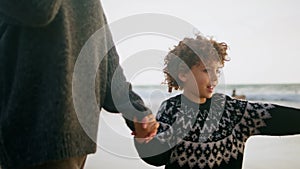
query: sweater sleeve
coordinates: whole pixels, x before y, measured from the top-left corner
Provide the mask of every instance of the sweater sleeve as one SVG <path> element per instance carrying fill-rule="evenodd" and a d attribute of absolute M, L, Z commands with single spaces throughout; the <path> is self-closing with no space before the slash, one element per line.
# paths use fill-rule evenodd
<path fill-rule="evenodd" d="M 62 2 L 62 0 L 0 0 L 0 19 L 5 21 L 7 23 L 11 24 L 15 24 L 25 26 L 41 26 L 46 25 L 52 21 L 55 17 L 59 10 Z"/>
<path fill-rule="evenodd" d="M 299 124 L 300 116 L 300 109 L 289 107 L 282 106 L 274 104 L 266 103 L 258 103 L 248 102 L 245 110 L 246 110 L 244 115 L 242 119 L 240 128 L 246 128 L 242 126 L 249 126 L 250 135 L 285 135 L 300 134 L 300 122 Z"/>
<path fill-rule="evenodd" d="M 152 113 L 151 110 L 146 107 L 141 97 L 132 90 L 131 84 L 127 81 L 122 69 L 119 63 L 119 57 L 113 42 L 109 29 L 107 29 L 107 42 L 112 48 L 108 50 L 107 59 L 107 65 L 106 93 L 103 108 L 110 112 L 118 113 L 118 112 L 122 113 L 128 127 L 132 130 L 134 130 L 133 119 L 136 116 L 138 120 L 142 120 L 146 116 Z"/>
<path fill-rule="evenodd" d="M 135 140 L 134 139 L 135 146 L 139 155 L 142 160 L 151 165 L 158 166 L 166 165 L 169 162 L 172 149 L 167 143 L 160 142 L 160 140 L 156 138 L 155 138 L 148 143 L 139 143 Z"/>
<path fill-rule="evenodd" d="M 262 135 L 287 135 L 300 134 L 300 109 L 299 109 L 288 107 L 277 105 L 273 105 L 273 107 L 269 111 L 271 118 L 265 120 L 266 125 L 260 130 Z"/>
<path fill-rule="evenodd" d="M 134 142 L 138 153 L 142 160 L 149 164 L 156 166 L 160 166 L 168 164 L 170 160 L 171 153 L 173 149 L 175 144 L 173 140 L 174 140 L 174 136 L 172 124 L 174 122 L 169 111 L 166 107 L 167 105 L 167 101 L 163 102 L 157 114 L 156 119 L 160 124 L 157 135 L 150 142 L 146 143 L 139 143 L 136 141 Z"/>

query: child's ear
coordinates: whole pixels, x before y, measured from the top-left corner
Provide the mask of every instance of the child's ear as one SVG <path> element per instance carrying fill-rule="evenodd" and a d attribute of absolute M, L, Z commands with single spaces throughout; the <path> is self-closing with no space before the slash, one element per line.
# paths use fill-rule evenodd
<path fill-rule="evenodd" d="M 178 74 L 179 81 L 180 79 L 182 82 L 186 82 L 187 78 L 187 74 L 182 72 Z"/>

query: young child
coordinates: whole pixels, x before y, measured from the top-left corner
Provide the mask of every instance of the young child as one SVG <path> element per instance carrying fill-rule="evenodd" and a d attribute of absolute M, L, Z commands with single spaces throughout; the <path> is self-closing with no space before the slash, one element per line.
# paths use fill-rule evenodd
<path fill-rule="evenodd" d="M 165 65 L 164 72 L 166 76 L 166 81 L 170 92 L 174 89 L 182 89 L 183 93 L 165 100 L 161 105 L 156 118 L 160 124 L 157 135 L 150 141 L 144 141 L 138 139 L 140 133 L 136 126 L 135 145 L 140 156 L 144 161 L 152 165 L 158 166 L 165 165 L 166 169 L 186 168 L 187 169 L 207 168 L 212 169 L 241 169 L 245 143 L 250 136 L 255 135 L 283 135 L 300 134 L 300 110 L 268 103 L 257 103 L 244 100 L 235 99 L 223 94 L 214 93 L 214 89 L 218 83 L 218 79 L 220 71 L 227 59 L 227 44 L 223 42 L 219 43 L 212 39 L 198 35 L 194 38 L 185 38 L 172 50 L 168 54 L 165 58 Z"/>

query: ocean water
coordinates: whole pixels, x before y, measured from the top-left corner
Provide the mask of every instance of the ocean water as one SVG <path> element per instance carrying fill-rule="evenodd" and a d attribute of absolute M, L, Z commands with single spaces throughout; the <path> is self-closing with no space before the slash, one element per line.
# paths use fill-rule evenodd
<path fill-rule="evenodd" d="M 158 167 L 151 166 L 140 160 L 133 144 L 133 136 L 130 135 L 130 131 L 125 124 L 123 119 L 120 114 L 112 114 L 102 110 L 101 114 L 97 144 L 98 148 L 96 153 L 88 156 L 86 167 L 88 169 L 113 169 L 117 168 L 144 169 L 161 169 L 165 167 Z M 271 137 L 261 136 L 252 137 L 247 141 L 245 151 L 243 165 L 243 169 L 272 169 L 276 168 L 295 169 L 300 168 L 300 135 L 294 136 L 286 136 L 282 137 L 276 136 Z M 267 102 L 292 107 L 300 108 L 300 84 L 260 84 L 250 85 L 219 85 L 215 92 L 224 93 L 230 95 L 232 94 L 233 89 L 235 89 L 237 95 L 245 95 L 247 100 L 258 102 Z M 180 91 L 176 91 L 171 94 L 167 92 L 167 87 L 164 85 L 159 85 L 157 86 L 134 86 L 133 90 L 142 97 L 145 103 L 154 113 L 157 112 L 159 106 L 162 101 L 172 96 L 180 93 Z"/>
<path fill-rule="evenodd" d="M 233 90 L 235 89 L 237 95 L 246 95 L 246 100 L 258 102 L 268 102 L 276 104 L 300 108 L 300 84 L 245 84 L 241 85 L 218 85 L 215 92 L 222 93 L 229 95 L 232 95 Z M 177 91 L 172 92 L 171 94 L 167 92 L 167 88 L 166 85 L 159 85 L 157 86 L 138 86 L 134 87 L 135 91 L 142 96 L 145 102 L 150 105 L 157 106 L 157 104 L 166 99 L 181 92 Z"/>
<path fill-rule="evenodd" d="M 256 84 L 254 85 L 231 85 L 219 86 L 219 90 L 221 91 L 225 91 L 226 94 L 231 95 L 233 90 L 236 89 L 237 94 L 240 94 L 245 95 L 247 100 L 252 101 L 268 102 L 276 104 L 300 108 L 300 84 Z"/>

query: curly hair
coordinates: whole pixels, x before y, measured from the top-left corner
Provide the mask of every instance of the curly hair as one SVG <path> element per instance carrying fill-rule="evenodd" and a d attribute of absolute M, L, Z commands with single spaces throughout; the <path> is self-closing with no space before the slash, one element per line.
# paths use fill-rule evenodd
<path fill-rule="evenodd" d="M 165 75 L 165 82 L 168 86 L 168 92 L 172 92 L 173 87 L 175 90 L 182 89 L 182 83 L 178 77 L 178 74 L 182 72 L 186 72 L 192 68 L 192 66 L 199 64 L 200 62 L 204 63 L 207 61 L 215 60 L 220 62 L 221 65 L 224 66 L 225 61 L 228 61 L 227 54 L 228 45 L 224 42 L 220 42 L 220 43 L 216 41 L 211 38 L 209 39 L 204 37 L 198 34 L 195 38 L 185 38 L 176 46 L 171 50 L 169 52 L 166 56 L 164 60 L 165 64 L 163 71 Z"/>

